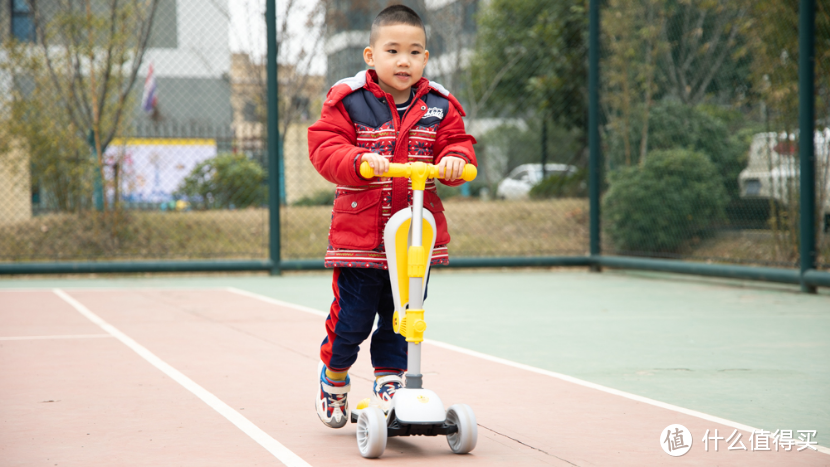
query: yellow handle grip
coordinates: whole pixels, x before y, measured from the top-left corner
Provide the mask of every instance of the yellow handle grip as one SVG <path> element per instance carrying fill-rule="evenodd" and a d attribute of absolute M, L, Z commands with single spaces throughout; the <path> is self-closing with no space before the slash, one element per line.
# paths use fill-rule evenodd
<path fill-rule="evenodd" d="M 427 178 L 446 178 L 439 176 L 439 171 L 436 165 L 415 162 L 407 164 L 394 163 L 390 163 L 389 171 L 380 175 L 384 177 L 399 177 L 410 178 L 422 171 L 426 171 Z M 477 168 L 471 164 L 466 164 L 462 172 L 461 179 L 469 182 L 474 180 L 477 175 Z M 360 175 L 367 179 L 375 177 L 374 171 L 368 162 L 363 161 L 360 166 Z"/>

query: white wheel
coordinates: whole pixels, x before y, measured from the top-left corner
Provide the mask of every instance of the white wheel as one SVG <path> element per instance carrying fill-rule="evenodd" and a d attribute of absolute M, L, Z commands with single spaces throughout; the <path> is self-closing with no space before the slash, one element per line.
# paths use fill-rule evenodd
<path fill-rule="evenodd" d="M 457 432 L 447 435 L 447 441 L 452 451 L 457 454 L 463 454 L 471 452 L 476 447 L 477 437 L 477 424 L 475 416 L 471 408 L 465 404 L 455 404 L 448 409 L 446 421 L 447 424 L 457 426 Z"/>
<path fill-rule="evenodd" d="M 386 419 L 381 409 L 377 407 L 367 407 L 361 411 L 358 421 L 356 435 L 357 433 L 357 442 L 361 455 L 365 458 L 377 458 L 384 452 L 387 441 L 387 428 Z"/>

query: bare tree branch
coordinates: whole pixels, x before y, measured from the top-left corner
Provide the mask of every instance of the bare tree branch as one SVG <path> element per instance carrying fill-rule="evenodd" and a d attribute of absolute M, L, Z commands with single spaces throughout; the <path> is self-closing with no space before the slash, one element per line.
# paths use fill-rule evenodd
<path fill-rule="evenodd" d="M 697 23 L 692 31 L 690 42 L 684 46 L 685 60 L 680 68 L 681 75 L 686 73 L 689 67 L 697 55 L 697 47 L 699 42 L 703 35 L 703 27 L 705 19 L 707 15 L 707 10 L 701 10 Z M 687 35 L 685 33 L 682 39 L 685 44 Z"/>
<path fill-rule="evenodd" d="M 519 53 L 516 53 L 510 61 L 504 65 L 494 77 L 489 87 L 482 96 L 475 104 L 478 109 L 484 105 L 495 90 L 501 80 L 507 72 L 511 68 L 525 55 L 523 51 Z"/>
<path fill-rule="evenodd" d="M 150 0 L 148 16 L 141 24 L 141 33 L 131 65 L 131 69 L 127 86 L 121 89 L 114 117 L 114 123 L 104 140 L 103 146 L 106 147 L 113 138 L 119 127 L 124 108 L 125 102 L 133 87 L 145 53 L 154 21 L 155 14 L 159 0 Z"/>
<path fill-rule="evenodd" d="M 72 102 L 69 101 L 67 94 L 70 94 L 73 101 L 79 104 L 77 96 L 71 90 L 65 90 L 61 84 L 53 62 L 49 52 L 48 36 L 39 6 L 35 0 L 29 0 L 29 5 L 32 10 L 35 28 L 40 40 L 41 47 L 43 51 L 45 63 L 51 79 L 57 93 L 57 97 L 62 103 L 70 119 L 81 137 L 84 137 L 83 128 L 88 128 L 81 116 L 77 114 Z"/>
<path fill-rule="evenodd" d="M 110 17 L 110 24 L 109 37 L 107 41 L 107 45 L 103 81 L 101 85 L 101 94 L 99 97 L 98 115 L 103 115 L 109 89 L 109 84 L 112 73 L 112 56 L 115 45 L 116 29 L 116 21 L 118 9 L 118 0 L 111 0 Z"/>
<path fill-rule="evenodd" d="M 734 42 L 735 37 L 739 28 L 740 20 L 745 16 L 745 10 L 740 10 L 740 11 L 731 29 L 728 41 L 713 65 L 709 69 L 707 74 L 699 86 L 691 102 L 698 102 L 702 99 L 709 84 L 721 66 L 725 57 L 729 53 L 731 46 Z"/>
<path fill-rule="evenodd" d="M 678 89 L 679 85 L 676 66 L 674 60 L 672 53 L 672 49 L 671 44 L 668 37 L 667 29 L 663 28 L 661 31 L 661 37 L 664 43 L 671 45 L 665 48 L 664 59 L 668 67 L 668 75 L 672 84 L 675 89 Z"/>
<path fill-rule="evenodd" d="M 722 32 L 724 27 L 729 20 L 731 15 L 723 13 L 717 15 L 717 21 L 712 30 L 714 35 L 714 38 L 707 42 L 707 49 L 705 54 L 701 59 L 701 63 L 710 63 L 712 57 L 719 44 L 723 34 Z"/>

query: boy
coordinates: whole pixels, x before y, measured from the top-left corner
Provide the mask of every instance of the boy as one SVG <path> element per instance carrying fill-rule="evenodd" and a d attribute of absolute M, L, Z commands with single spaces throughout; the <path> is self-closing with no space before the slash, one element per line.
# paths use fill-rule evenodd
<path fill-rule="evenodd" d="M 394 305 L 382 238 L 383 229 L 392 214 L 411 205 L 412 195 L 408 179 L 377 177 L 365 180 L 359 173 L 360 164 L 367 161 L 377 174 L 386 173 L 390 162 L 401 163 L 420 161 L 438 165 L 446 185 L 455 186 L 464 182 L 460 178 L 465 163 L 477 164 L 473 148 L 474 138 L 465 133 L 460 103 L 440 85 L 421 78 L 429 57 L 424 26 L 419 16 L 407 6 L 393 5 L 380 12 L 372 24 L 369 46 L 363 52 L 365 63 L 374 68 L 337 82 L 328 92 L 320 119 L 308 129 L 310 160 L 324 178 L 337 184 L 325 266 L 333 269 L 334 298 L 326 324 L 327 335 L 321 346 L 319 367 L 320 389 L 316 399 L 317 414 L 328 427 L 339 428 L 346 424 L 349 414 L 347 395 L 350 388 L 348 370 L 356 360 L 359 346 L 370 334 L 377 313 L 378 323 L 370 348 L 375 377 L 374 396 L 386 413 L 396 390 L 402 386 L 402 377 L 407 365 L 407 344 L 403 336 L 394 333 L 392 326 Z M 434 181 L 428 181 L 424 196 L 424 206 L 435 216 L 437 232 L 432 264 L 448 264 L 447 244 L 450 240 L 441 202 L 437 195 Z"/>

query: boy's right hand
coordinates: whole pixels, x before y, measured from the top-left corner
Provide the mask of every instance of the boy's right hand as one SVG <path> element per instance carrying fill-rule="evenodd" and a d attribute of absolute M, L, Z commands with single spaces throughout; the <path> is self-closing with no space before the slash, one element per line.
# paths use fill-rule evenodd
<path fill-rule="evenodd" d="M 389 160 L 385 157 L 375 153 L 367 153 L 362 155 L 361 162 L 367 162 L 373 170 L 375 176 L 380 176 L 380 175 L 389 171 Z"/>

